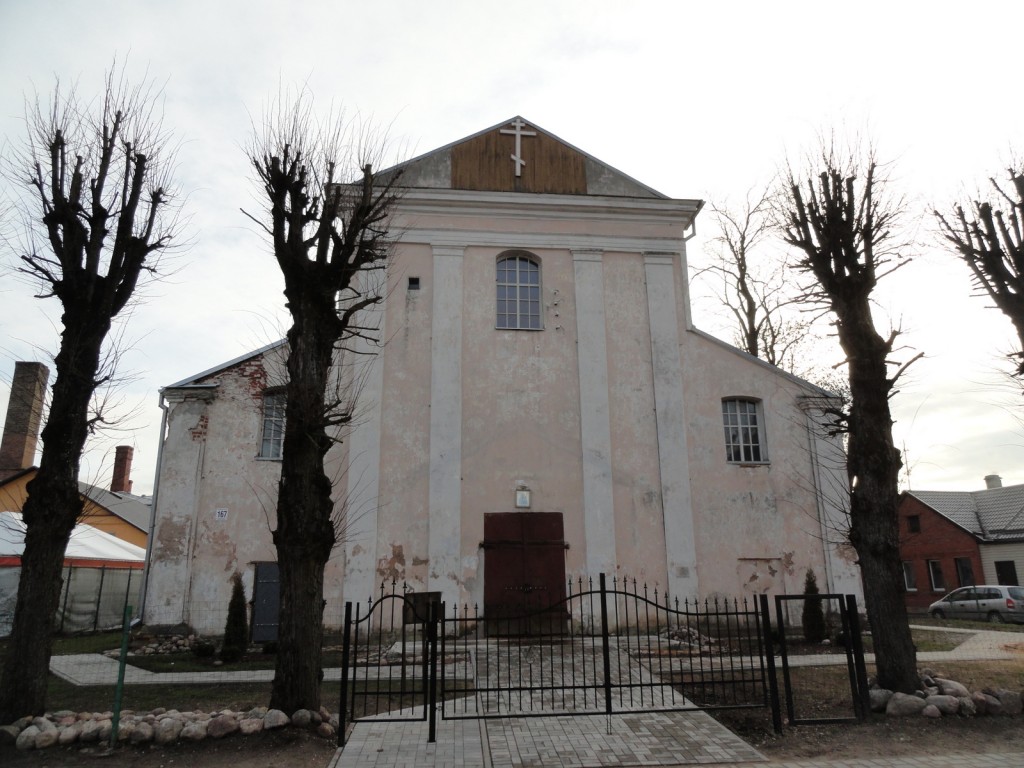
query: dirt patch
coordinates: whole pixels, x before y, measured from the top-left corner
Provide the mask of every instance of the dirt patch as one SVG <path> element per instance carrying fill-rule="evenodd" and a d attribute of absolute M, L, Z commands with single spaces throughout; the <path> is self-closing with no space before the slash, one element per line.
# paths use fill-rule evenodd
<path fill-rule="evenodd" d="M 709 713 L 770 759 L 778 761 L 804 759 L 826 756 L 832 760 L 847 760 L 857 758 L 880 758 L 896 756 L 935 756 L 962 753 L 1024 753 L 1024 729 L 1020 717 L 947 717 L 937 720 L 920 717 L 895 719 L 877 713 L 863 722 L 826 725 L 786 726 L 782 735 L 776 735 L 764 717 L 749 711 L 735 710 Z"/>

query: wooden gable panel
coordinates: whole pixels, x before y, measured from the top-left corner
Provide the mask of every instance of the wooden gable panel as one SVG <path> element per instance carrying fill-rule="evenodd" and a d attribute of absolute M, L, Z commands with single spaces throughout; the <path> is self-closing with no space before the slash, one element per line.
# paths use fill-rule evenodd
<path fill-rule="evenodd" d="M 466 141 L 452 148 L 452 189 L 491 191 L 509 191 L 582 195 L 587 193 L 585 157 L 581 153 L 538 131 L 536 136 L 522 136 L 521 141 L 521 156 L 525 163 L 521 169 L 521 176 L 516 177 L 512 156 L 515 152 L 516 140 L 514 135 L 502 134 L 499 128 Z M 533 130 L 532 126 L 526 126 L 526 130 Z"/>

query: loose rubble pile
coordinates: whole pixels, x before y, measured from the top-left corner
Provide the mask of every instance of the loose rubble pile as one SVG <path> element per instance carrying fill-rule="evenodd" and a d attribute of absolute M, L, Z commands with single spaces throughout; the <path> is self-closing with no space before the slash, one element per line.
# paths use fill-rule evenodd
<path fill-rule="evenodd" d="M 135 636 L 130 643 L 128 656 L 157 655 L 190 652 L 196 644 L 202 642 L 202 638 L 194 634 L 176 634 L 167 636 Z M 106 656 L 116 659 L 120 657 L 120 649 L 114 649 L 103 652 Z"/>
<path fill-rule="evenodd" d="M 200 741 L 208 738 L 216 740 L 235 733 L 246 735 L 291 726 L 312 730 L 322 737 L 334 738 L 338 727 L 338 717 L 322 707 L 319 712 L 301 709 L 290 716 L 279 710 L 260 707 L 244 712 L 226 710 L 210 713 L 157 709 L 145 714 L 139 714 L 126 710 L 121 713 L 118 730 L 118 742 L 126 744 L 142 745 L 152 743 L 164 745 L 179 741 Z M 0 744 L 15 744 L 19 750 L 43 749 L 52 746 L 97 745 L 109 743 L 113 728 L 111 711 L 100 713 L 59 711 L 40 717 L 24 717 L 12 724 L 0 727 Z"/>
<path fill-rule="evenodd" d="M 702 634 L 696 629 L 685 625 L 679 625 L 665 630 L 660 633 L 672 642 L 673 646 L 691 648 L 695 648 L 715 646 L 720 644 L 718 639 Z"/>
<path fill-rule="evenodd" d="M 1021 691 L 987 688 L 972 692 L 964 685 L 956 681 L 944 678 L 941 674 L 925 668 L 921 673 L 921 688 L 913 694 L 906 694 L 875 687 L 869 691 L 871 710 L 895 717 L 920 716 L 932 718 L 954 715 L 966 716 L 995 715 L 1020 716 L 1023 708 Z"/>

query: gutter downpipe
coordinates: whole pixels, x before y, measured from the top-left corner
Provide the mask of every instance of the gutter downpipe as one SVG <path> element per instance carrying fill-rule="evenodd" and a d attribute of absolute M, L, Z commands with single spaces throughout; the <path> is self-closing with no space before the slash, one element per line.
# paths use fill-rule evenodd
<path fill-rule="evenodd" d="M 168 411 L 164 398 L 163 390 L 160 390 L 159 406 L 162 412 L 155 474 L 151 504 L 149 524 L 141 594 L 136 618 L 143 619 L 146 602 L 155 529 L 156 514 L 159 491 L 159 481 L 160 477 L 163 451 L 165 442 Z"/>
<path fill-rule="evenodd" d="M 828 510 L 829 503 L 822 486 L 821 458 L 818 450 L 816 424 L 811 411 L 818 405 L 805 395 L 799 404 L 805 415 L 805 426 L 808 442 L 808 449 L 814 489 L 815 504 L 818 518 L 822 547 L 824 573 L 828 592 L 836 592 L 833 558 L 833 544 L 830 536 Z"/>
<path fill-rule="evenodd" d="M 690 297 L 690 286 L 689 259 L 687 249 L 687 243 L 696 236 L 696 217 L 703 206 L 703 200 L 700 205 L 693 214 L 688 227 L 684 228 L 682 235 L 682 247 L 680 251 L 683 286 L 681 286 L 684 328 L 685 333 L 693 330 L 693 326 Z M 682 355 L 682 348 L 680 344 L 680 355 Z"/>

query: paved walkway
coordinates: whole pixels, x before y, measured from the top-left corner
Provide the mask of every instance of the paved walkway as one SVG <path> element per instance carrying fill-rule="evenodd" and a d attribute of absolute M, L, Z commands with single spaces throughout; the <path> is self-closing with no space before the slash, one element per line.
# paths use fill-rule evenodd
<path fill-rule="evenodd" d="M 428 745 L 426 722 L 356 723 L 346 747 L 339 749 L 327 768 L 553 768 L 606 768 L 610 766 L 679 766 L 710 765 L 719 768 L 1024 768 L 1024 754 L 953 754 L 941 756 L 867 758 L 832 760 L 824 758 L 775 762 L 767 759 L 703 712 L 693 711 L 604 717 L 566 717 L 438 721 L 436 742 Z"/>
<path fill-rule="evenodd" d="M 345 747 L 336 756 L 330 768 L 457 768 L 524 768 L 528 766 L 560 766 L 566 768 L 584 768 L 588 766 L 668 766 L 701 764 L 764 763 L 762 755 L 704 712 L 689 711 L 605 716 L 564 716 L 467 720 L 438 720 L 435 744 L 428 744 L 426 722 L 357 722 Z"/>

